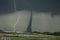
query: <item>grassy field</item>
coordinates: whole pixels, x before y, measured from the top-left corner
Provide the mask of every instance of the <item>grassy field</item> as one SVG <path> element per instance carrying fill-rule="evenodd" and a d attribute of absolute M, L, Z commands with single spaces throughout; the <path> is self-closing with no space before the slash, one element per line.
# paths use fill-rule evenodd
<path fill-rule="evenodd" d="M 60 36 L 55 36 L 43 35 L 28 35 L 24 34 L 23 36 L 19 36 L 11 37 L 4 37 L 0 36 L 0 40 L 4 40 L 5 39 L 6 40 L 60 40 Z M 2 38 L 3 38 L 3 39 L 2 39 Z"/>
<path fill-rule="evenodd" d="M 33 37 L 27 37 L 29 38 L 25 37 L 13 37 L 9 39 L 12 40 L 60 40 L 60 38 L 55 37 L 57 38 L 41 38 L 37 37 L 39 38 Z"/>
<path fill-rule="evenodd" d="M 19 37 L 7 37 L 6 36 L 7 40 L 60 40 L 60 38 L 58 37 L 46 37 L 48 38 L 44 37 L 26 37 L 22 36 L 24 37 L 21 36 Z M 1 36 L 0 39 L 1 40 Z"/>

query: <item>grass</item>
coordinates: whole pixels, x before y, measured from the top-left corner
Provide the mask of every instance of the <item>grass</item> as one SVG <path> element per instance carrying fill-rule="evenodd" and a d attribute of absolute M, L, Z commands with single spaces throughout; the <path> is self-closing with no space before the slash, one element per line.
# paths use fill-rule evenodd
<path fill-rule="evenodd" d="M 20 37 L 22 38 L 18 37 L 12 37 L 11 40 L 42 40 L 44 39 L 36 38 L 30 38 L 24 37 L 25 38 Z"/>
<path fill-rule="evenodd" d="M 56 37 L 57 38 L 48 38 L 48 40 L 60 40 L 60 38 Z"/>
<path fill-rule="evenodd" d="M 46 40 L 44 38 L 40 39 L 40 38 L 28 37 L 29 38 L 25 37 L 12 37 L 11 40 Z M 60 38 L 45 38 L 48 40 L 60 40 Z"/>
<path fill-rule="evenodd" d="M 57 38 L 45 38 L 47 39 L 41 38 L 41 39 L 38 37 L 39 38 L 33 37 L 8 37 L 8 40 L 55 40 L 60 40 L 60 38 L 56 37 Z M 1 36 L 0 39 L 1 40 Z"/>
<path fill-rule="evenodd" d="M 20 36 L 18 37 L 7 37 L 6 36 L 7 40 L 60 40 L 60 37 L 55 37 L 57 36 L 50 37 L 52 36 L 48 37 L 44 36 L 45 37 L 37 36 L 38 37 L 32 36 L 27 36 L 29 37 L 25 36 Z M 0 35 L 0 40 L 1 40 L 2 37 Z"/>

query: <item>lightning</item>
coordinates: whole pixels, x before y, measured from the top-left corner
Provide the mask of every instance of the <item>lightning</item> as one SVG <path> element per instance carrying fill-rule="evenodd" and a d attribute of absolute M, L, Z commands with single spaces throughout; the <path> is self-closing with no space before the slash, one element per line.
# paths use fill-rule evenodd
<path fill-rule="evenodd" d="M 16 26 L 19 21 L 20 17 L 19 15 L 17 19 L 17 20 L 13 27 L 14 28 L 14 32 L 16 32 Z"/>

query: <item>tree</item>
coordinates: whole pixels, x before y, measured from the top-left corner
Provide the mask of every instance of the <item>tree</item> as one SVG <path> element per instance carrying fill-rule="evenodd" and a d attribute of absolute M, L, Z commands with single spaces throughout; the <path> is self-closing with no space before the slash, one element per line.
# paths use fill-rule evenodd
<path fill-rule="evenodd" d="M 0 32 L 5 32 L 2 30 L 0 30 Z"/>

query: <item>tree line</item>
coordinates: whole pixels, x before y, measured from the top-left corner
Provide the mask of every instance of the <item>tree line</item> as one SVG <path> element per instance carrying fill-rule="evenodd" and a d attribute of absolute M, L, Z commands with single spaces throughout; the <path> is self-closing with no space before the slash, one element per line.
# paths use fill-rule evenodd
<path fill-rule="evenodd" d="M 31 33 L 43 34 L 48 35 L 60 36 L 60 31 L 58 32 L 41 32 L 35 31 Z"/>

